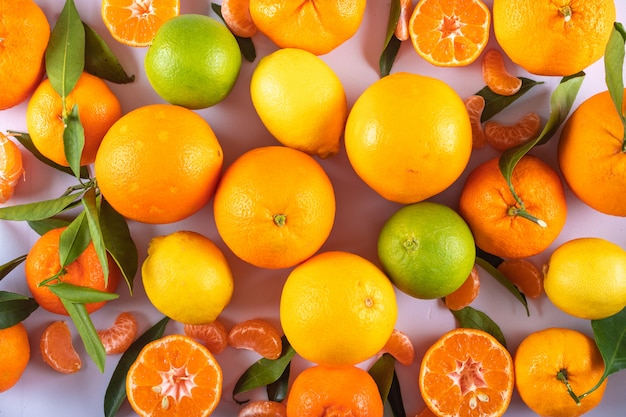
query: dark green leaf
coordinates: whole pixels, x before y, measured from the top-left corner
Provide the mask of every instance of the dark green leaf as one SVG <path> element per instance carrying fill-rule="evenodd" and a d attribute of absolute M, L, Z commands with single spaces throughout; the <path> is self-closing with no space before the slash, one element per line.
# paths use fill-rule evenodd
<path fill-rule="evenodd" d="M 80 286 L 63 282 L 59 282 L 53 283 L 47 285 L 51 292 L 52 292 L 59 297 L 71 303 L 79 303 L 84 304 L 108 301 L 118 298 L 118 294 L 98 290 L 88 287 Z"/>
<path fill-rule="evenodd" d="M 379 66 L 380 76 L 383 77 L 389 74 L 401 45 L 401 41 L 397 38 L 394 35 L 401 12 L 401 5 L 400 0 L 391 0 L 390 7 L 390 11 L 385 36 L 382 52 L 379 59 Z"/>
<path fill-rule="evenodd" d="M 237 42 L 243 57 L 249 62 L 253 62 L 256 58 L 256 52 L 254 44 L 251 38 L 246 38 L 238 36 L 233 33 L 233 35 Z M 214 12 L 224 21 L 221 11 L 221 5 L 215 3 L 211 3 L 211 7 Z"/>
<path fill-rule="evenodd" d="M 93 244 L 105 278 L 105 282 L 108 286 L 109 267 L 107 253 L 100 226 L 99 213 L 99 208 L 95 188 L 92 187 L 86 191 L 82 198 L 82 202 L 86 216 L 90 237 Z"/>
<path fill-rule="evenodd" d="M 40 235 L 42 235 L 51 230 L 62 227 L 66 227 L 70 224 L 69 220 L 58 218 L 52 218 L 45 219 L 33 221 L 27 221 L 30 228 Z"/>
<path fill-rule="evenodd" d="M 384 353 L 379 359 L 374 362 L 368 371 L 376 383 L 383 403 L 387 401 L 391 387 L 394 373 L 395 373 L 395 365 L 396 361 L 394 357 L 388 353 Z"/>
<path fill-rule="evenodd" d="M 104 372 L 104 368 L 106 359 L 106 352 L 88 313 L 84 304 L 71 302 L 62 297 L 61 298 L 62 303 L 77 329 L 85 348 L 86 352 L 97 366 L 100 372 Z"/>
<path fill-rule="evenodd" d="M 485 331 L 493 336 L 505 347 L 507 346 L 505 338 L 499 326 L 488 316 L 484 313 L 469 306 L 459 310 L 450 310 L 458 322 L 460 327 L 477 329 Z"/>
<path fill-rule="evenodd" d="M 65 195 L 55 199 L 23 204 L 19 205 L 4 207 L 0 208 L 0 220 L 27 221 L 36 221 L 55 216 L 66 209 L 79 198 L 76 194 Z"/>
<path fill-rule="evenodd" d="M 602 355 L 605 365 L 605 377 L 622 370 L 626 368 L 626 308 L 623 308 L 619 313 L 601 320 L 592 320 L 591 324 L 593 331 L 595 340 Z"/>
<path fill-rule="evenodd" d="M 524 77 L 519 77 L 522 81 L 522 86 L 518 92 L 510 96 L 505 96 L 494 93 L 489 87 L 485 86 L 475 94 L 482 96 L 485 100 L 485 107 L 481 116 L 481 122 L 484 122 L 488 120 L 498 113 L 506 108 L 526 93 L 533 87 L 545 83 L 532 80 Z"/>
<path fill-rule="evenodd" d="M 1 280 L 5 277 L 25 260 L 27 255 L 22 255 L 2 265 L 0 265 L 0 280 Z"/>
<path fill-rule="evenodd" d="M 274 401 L 278 402 L 282 402 L 286 397 L 288 392 L 289 385 L 290 367 L 289 363 L 279 378 L 274 382 L 268 385 L 267 388 L 268 399 Z"/>
<path fill-rule="evenodd" d="M 63 134 L 64 150 L 66 158 L 76 178 L 80 179 L 81 157 L 85 141 L 84 130 L 79 117 L 78 105 L 75 103 L 71 110 L 64 119 L 65 127 Z"/>
<path fill-rule="evenodd" d="M 122 355 L 112 375 L 106 390 L 104 400 L 104 417 L 114 417 L 117 413 L 124 400 L 126 399 L 126 377 L 129 369 L 134 362 L 145 345 L 162 337 L 166 327 L 170 319 L 168 317 L 164 317 L 144 333 L 136 340 L 132 344 Z"/>
<path fill-rule="evenodd" d="M 504 260 L 504 259 L 500 257 L 487 252 L 486 252 L 477 246 L 475 246 L 476 253 L 476 257 L 478 257 L 487 262 L 496 269 Z"/>
<path fill-rule="evenodd" d="M 69 225 L 61 234 L 59 245 L 59 253 L 61 265 L 63 268 L 75 261 L 86 249 L 90 242 L 89 232 L 84 212 L 81 212 Z"/>
<path fill-rule="evenodd" d="M 398 374 L 394 371 L 392 382 L 387 401 L 391 406 L 394 417 L 406 417 L 406 410 L 405 412 L 401 391 L 401 389 L 397 375 Z"/>
<path fill-rule="evenodd" d="M 605 67 L 605 78 L 609 93 L 615 106 L 618 115 L 622 121 L 622 124 L 626 127 L 626 117 L 623 113 L 623 104 L 624 90 L 623 73 L 625 54 L 625 49 L 626 33 L 621 23 L 615 22 L 613 30 L 605 49 L 604 59 Z M 626 128 L 624 130 L 622 150 L 626 150 Z"/>
<path fill-rule="evenodd" d="M 40 306 L 38 304 L 34 299 L 15 293 L 4 291 L 0 291 L 0 329 L 4 329 L 12 326 L 24 320 Z"/>
<path fill-rule="evenodd" d="M 526 298 L 512 282 L 508 279 L 495 267 L 489 262 L 482 258 L 477 256 L 476 259 L 476 263 L 499 282 L 503 286 L 520 301 L 525 308 L 528 317 L 530 315 L 528 304 Z"/>
<path fill-rule="evenodd" d="M 135 75 L 130 76 L 127 74 L 117 58 L 103 39 L 89 26 L 83 21 L 83 25 L 85 32 L 85 60 L 84 67 L 85 71 L 100 78 L 110 81 L 117 84 L 126 84 L 134 81 Z"/>

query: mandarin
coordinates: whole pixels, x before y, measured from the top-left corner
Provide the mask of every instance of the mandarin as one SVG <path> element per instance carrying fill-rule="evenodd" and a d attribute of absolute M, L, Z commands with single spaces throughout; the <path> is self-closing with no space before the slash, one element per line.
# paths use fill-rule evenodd
<path fill-rule="evenodd" d="M 30 359 L 30 344 L 27 331 L 22 322 L 7 328 L 0 329 L 0 352 L 2 352 L 2 361 L 0 364 L 0 393 L 8 390 L 17 384 L 25 370 Z"/>

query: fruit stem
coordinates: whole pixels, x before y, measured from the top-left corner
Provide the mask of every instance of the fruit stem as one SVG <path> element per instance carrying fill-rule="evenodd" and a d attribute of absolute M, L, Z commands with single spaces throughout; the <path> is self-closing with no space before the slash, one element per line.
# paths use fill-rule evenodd
<path fill-rule="evenodd" d="M 567 370 L 565 369 L 561 369 L 557 374 L 557 379 L 562 382 L 563 382 L 566 387 L 569 394 L 576 403 L 577 405 L 580 404 L 580 398 L 574 393 L 570 384 L 569 383 L 567 375 Z"/>
<path fill-rule="evenodd" d="M 519 216 L 535 223 L 541 227 L 547 227 L 547 223 L 545 221 L 534 216 L 527 211 L 522 203 L 521 207 L 511 206 L 508 208 L 507 213 L 510 216 Z"/>
<path fill-rule="evenodd" d="M 278 215 L 274 215 L 273 219 L 275 224 L 280 227 L 283 227 L 286 223 L 286 215 L 284 214 L 276 214 Z"/>
<path fill-rule="evenodd" d="M 570 21 L 572 17 L 572 10 L 570 6 L 568 5 L 566 5 L 559 9 L 559 11 L 564 17 L 564 22 L 566 23 L 570 22 Z"/>

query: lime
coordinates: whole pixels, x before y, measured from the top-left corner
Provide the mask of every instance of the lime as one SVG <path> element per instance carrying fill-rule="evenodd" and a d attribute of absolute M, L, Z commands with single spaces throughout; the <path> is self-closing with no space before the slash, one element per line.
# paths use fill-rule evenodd
<path fill-rule="evenodd" d="M 147 77 L 154 90 L 165 100 L 170 103 L 193 109 L 207 108 L 216 104 L 226 98 L 234 86 L 241 68 L 241 53 L 235 38 L 226 26 L 214 19 L 207 16 L 194 14 L 183 14 L 167 21 L 159 28 L 146 54 L 144 63 Z"/>
<path fill-rule="evenodd" d="M 384 224 L 378 239 L 378 255 L 383 268 L 395 286 L 402 291 L 416 298 L 429 299 L 445 297 L 460 287 L 470 274 L 475 262 L 475 245 L 472 233 L 462 217 L 450 207 L 435 202 L 421 202 L 401 207 Z"/>

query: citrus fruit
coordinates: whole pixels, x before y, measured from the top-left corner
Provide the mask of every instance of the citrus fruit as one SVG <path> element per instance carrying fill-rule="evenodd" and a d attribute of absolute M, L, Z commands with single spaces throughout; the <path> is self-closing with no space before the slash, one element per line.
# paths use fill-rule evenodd
<path fill-rule="evenodd" d="M 624 127 L 608 91 L 603 91 L 584 100 L 572 113 L 564 125 L 559 139 L 557 156 L 560 170 L 566 182 L 576 196 L 587 205 L 603 213 L 622 217 L 626 216 L 626 205 L 617 197 L 626 191 L 626 152 L 624 152 Z M 622 114 L 626 113 L 626 103 L 622 109 Z"/>
<path fill-rule="evenodd" d="M 339 151 L 340 143 L 348 113 L 347 99 L 341 81 L 330 66 L 314 54 L 300 49 L 284 48 L 276 51 L 262 58 L 253 72 L 250 84 L 252 103 L 263 124 L 274 137 L 284 145 L 324 158 L 335 155 Z"/>
<path fill-rule="evenodd" d="M 255 266 L 274 269 L 291 267 L 305 260 L 317 252 L 329 236 L 335 217 L 335 198 L 332 184 L 320 164 L 312 157 L 300 151 L 282 146 L 269 146 L 252 149 L 239 156 L 225 171 L 216 192 L 214 202 L 214 217 L 219 235 L 236 256 Z"/>
<path fill-rule="evenodd" d="M 184 324 L 184 333 L 188 336 L 198 340 L 208 348 L 211 353 L 218 354 L 222 352 L 228 345 L 228 331 L 222 322 L 217 319 L 212 322 L 205 324 Z"/>
<path fill-rule="evenodd" d="M 26 125 L 33 144 L 42 155 L 56 163 L 65 166 L 69 166 L 65 153 L 63 135 L 65 128 L 65 117 L 76 104 L 78 108 L 80 121 L 84 131 L 84 146 L 80 161 L 81 166 L 93 163 L 102 140 L 108 130 L 122 115 L 121 104 L 104 80 L 87 73 L 82 73 L 75 86 L 65 99 L 65 110 L 63 106 L 63 101 L 61 97 L 54 89 L 48 79 L 43 80 L 36 89 L 28 103 L 26 114 Z"/>
<path fill-rule="evenodd" d="M 521 79 L 510 74 L 506 68 L 502 52 L 496 49 L 492 49 L 487 51 L 486 51 L 482 59 L 482 71 L 483 79 L 491 91 L 497 94 L 505 96 L 510 96 L 516 93 L 520 90 L 522 83 Z"/>
<path fill-rule="evenodd" d="M 353 36 L 361 25 L 366 5 L 366 0 L 346 0 L 326 2 L 303 2 L 299 0 L 250 0 L 249 5 L 251 17 L 258 30 L 266 36 L 281 48 L 292 47 L 302 49 L 317 55 L 323 55 L 335 49 Z"/>
<path fill-rule="evenodd" d="M 518 258 L 516 259 L 505 259 L 497 266 L 497 270 L 505 276 L 509 280 L 526 296 L 532 298 L 538 298 L 543 292 L 543 274 L 530 260 Z"/>
<path fill-rule="evenodd" d="M 293 382 L 287 398 L 287 417 L 307 417 L 330 416 L 383 417 L 383 404 L 376 384 L 372 377 L 364 370 L 355 366 L 339 367 L 329 367 L 317 365 L 305 369 L 297 375 Z"/>
<path fill-rule="evenodd" d="M 499 157 L 493 158 L 477 166 L 468 176 L 461 192 L 459 203 L 459 212 L 468 224 L 478 247 L 487 252 L 503 258 L 525 258 L 536 255 L 548 248 L 559 235 L 564 226 L 567 214 L 567 206 L 563 187 L 558 173 L 538 157 L 527 154 L 516 165 L 512 174 L 512 182 L 515 192 L 524 204 L 524 208 L 515 199 L 499 166 Z M 525 217 L 528 213 L 546 224 L 541 225 Z"/>
<path fill-rule="evenodd" d="M 266 400 L 256 400 L 248 403 L 239 410 L 238 417 L 287 417 L 287 413 L 285 405 L 281 402 Z"/>
<path fill-rule="evenodd" d="M 47 47 L 50 35 L 50 25 L 42 9 L 33 0 L 1 0 L 0 5 L 1 12 L 0 16 L 0 89 L 2 93 L 0 100 L 0 110 L 11 108 L 25 101 L 37 86 L 44 75 L 44 54 Z"/>
<path fill-rule="evenodd" d="M 424 299 L 431 299 L 445 297 L 460 287 L 466 280 L 474 266 L 476 255 L 474 240 L 471 231 L 461 216 L 454 210 L 442 204 L 426 201 L 400 207 L 383 225 L 378 238 L 378 256 L 384 270 L 397 288 L 413 297 Z"/>
<path fill-rule="evenodd" d="M 409 366 L 414 362 L 414 347 L 412 342 L 408 335 L 400 330 L 394 329 L 391 335 L 379 353 L 379 354 L 383 354 L 387 353 L 394 357 L 401 365 Z"/>
<path fill-rule="evenodd" d="M 70 374 L 78 372 L 82 367 L 82 362 L 72 343 L 72 336 L 66 321 L 54 321 L 48 325 L 42 334 L 40 342 L 40 348 L 43 359 L 51 368 L 61 373 Z"/>
<path fill-rule="evenodd" d="M 459 288 L 443 298 L 445 305 L 451 310 L 460 310 L 470 305 L 478 295 L 480 291 L 480 277 L 475 266 L 474 266 L 466 280 Z"/>
<path fill-rule="evenodd" d="M 503 415 L 509 406 L 514 387 L 514 365 L 510 353 L 493 336 L 482 330 L 466 328 L 457 328 L 447 332 L 428 348 L 422 360 L 419 375 L 419 387 L 426 405 L 439 417 L 453 415 L 490 417 Z"/>
<path fill-rule="evenodd" d="M 149 46 L 158 30 L 164 22 L 180 14 L 180 0 L 103 0 L 101 7 L 101 16 L 106 28 L 107 28 L 114 39 L 126 45 L 137 47 L 142 47 Z"/>
<path fill-rule="evenodd" d="M 221 14 L 226 24 L 234 35 L 244 38 L 249 38 L 253 36 L 257 33 L 257 28 L 250 14 L 250 0 L 222 0 L 221 7 Z"/>
<path fill-rule="evenodd" d="M 565 76 L 574 74 L 584 69 L 602 57 L 616 18 L 615 5 L 613 0 L 592 0 L 581 2 L 542 0 L 494 0 L 492 9 L 494 33 L 498 43 L 509 58 L 515 63 L 530 73 L 547 76 Z"/>
<path fill-rule="evenodd" d="M 3 360 L 0 366 L 0 393 L 8 390 L 17 384 L 25 370 L 30 359 L 30 344 L 27 331 L 22 322 L 6 328 L 0 329 L 0 352 L 2 350 Z"/>
<path fill-rule="evenodd" d="M 531 140 L 537 138 L 542 128 L 540 116 L 534 112 L 528 112 L 513 124 L 507 125 L 494 120 L 487 121 L 484 125 L 484 133 L 486 141 L 494 148 L 501 152 L 519 145 L 525 144 Z"/>
<path fill-rule="evenodd" d="M 180 335 L 167 335 L 145 345 L 129 369 L 126 378 L 126 390 L 128 401 L 135 412 L 142 417 L 161 415 L 195 417 L 206 417 L 212 414 L 219 402 L 222 394 L 223 375 L 221 367 L 209 350 L 201 344 L 186 336 Z"/>
<path fill-rule="evenodd" d="M 140 107 L 126 114 L 110 128 L 102 142 L 94 165 L 100 191 L 114 209 L 127 218 L 146 223 L 172 223 L 190 216 L 205 206 L 215 191 L 221 172 L 224 158 L 222 148 L 212 129 L 204 119 L 193 111 L 177 106 L 165 104 L 154 104 Z"/>
<path fill-rule="evenodd" d="M 305 359 L 318 364 L 332 366 L 355 365 L 377 354 L 383 347 L 392 333 L 396 322 L 398 311 L 393 286 L 381 270 L 367 259 L 348 252 L 332 251 L 318 254 L 297 266 L 290 273 L 283 287 L 280 302 L 280 320 L 285 335 L 296 352 Z"/>
<path fill-rule="evenodd" d="M 553 304 L 563 311 L 576 317 L 595 320 L 602 319 L 620 312 L 626 305 L 626 252 L 621 246 L 602 238 L 589 237 L 572 239 L 560 245 L 552 252 L 547 263 L 544 268 L 544 287 L 546 294 Z"/>
<path fill-rule="evenodd" d="M 235 37 L 225 25 L 208 16 L 193 14 L 183 14 L 168 20 L 158 30 L 145 56 L 144 65 L 148 80 L 158 95 L 169 103 L 183 106 L 192 109 L 198 109 L 210 107 L 224 100 L 232 90 L 239 75 L 241 64 L 241 53 Z"/>
<path fill-rule="evenodd" d="M 272 324 L 265 320 L 261 319 L 250 319 L 235 324 L 228 333 L 228 342 L 230 346 L 239 349 L 245 349 L 254 351 L 266 358 L 271 360 L 279 358 L 282 352 L 282 345 L 281 334 Z"/>
<path fill-rule="evenodd" d="M 542 416 L 565 417 L 574 417 L 582 415 L 597 406 L 603 397 L 606 386 L 606 380 L 592 393 L 582 399 L 578 405 L 568 392 L 565 382 L 569 384 L 574 394 L 581 395 L 590 389 L 599 381 L 604 371 L 604 361 L 593 339 L 578 331 L 565 328 L 548 328 L 530 333 L 519 345 L 514 355 L 516 388 L 523 402 L 536 413 Z"/>
<path fill-rule="evenodd" d="M 399 14 L 397 23 L 394 31 L 394 35 L 398 40 L 403 41 L 408 40 L 410 36 L 409 29 L 409 24 L 411 15 L 413 8 L 412 0 L 400 0 L 399 5 Z"/>
<path fill-rule="evenodd" d="M 110 256 L 108 256 L 109 275 L 105 277 L 98 257 L 93 242 L 90 242 L 86 249 L 71 263 L 62 268 L 60 260 L 60 245 L 61 235 L 66 227 L 51 229 L 38 238 L 29 251 L 25 261 L 25 274 L 26 282 L 34 299 L 42 308 L 57 314 L 68 315 L 67 311 L 63 305 L 61 299 L 50 290 L 48 286 L 58 283 L 66 283 L 90 288 L 111 293 L 115 291 L 121 277 L 121 272 Z M 85 303 L 86 310 L 90 313 L 102 308 L 107 302 Z"/>
<path fill-rule="evenodd" d="M 345 146 L 350 163 L 359 177 L 382 197 L 394 202 L 405 204 L 421 201 L 440 193 L 457 180 L 467 165 L 472 149 L 472 129 L 464 102 L 449 85 L 435 78 L 399 71 L 374 82 L 358 97 L 349 113 L 345 130 Z"/>
<path fill-rule="evenodd" d="M 485 146 L 487 144 L 481 120 L 486 103 L 484 97 L 477 95 L 472 95 L 463 100 L 470 119 L 472 134 L 472 145 L 473 149 L 479 149 Z"/>
<path fill-rule="evenodd" d="M 19 180 L 24 174 L 22 154 L 18 146 L 12 141 L 7 138 L 4 134 L 0 133 L 0 205 L 6 202 L 12 197 Z"/>
<path fill-rule="evenodd" d="M 126 351 L 130 346 L 134 340 L 137 333 L 137 322 L 133 314 L 128 312 L 121 312 L 116 318 L 112 326 L 106 329 L 100 330 L 97 331 L 98 336 L 104 347 L 107 355 L 120 354 Z"/>
<path fill-rule="evenodd" d="M 491 20 L 491 14 L 489 8 L 480 0 L 421 0 L 416 5 L 410 18 L 409 27 L 410 36 L 414 49 L 420 56 L 433 65 L 447 67 L 468 65 L 477 59 L 486 46 L 489 39 Z"/>
<path fill-rule="evenodd" d="M 213 322 L 231 300 L 234 286 L 230 266 L 219 247 L 207 237 L 193 231 L 178 231 L 165 235 L 153 237 L 148 245 L 148 255 L 142 265 L 142 281 L 148 298 L 155 308 L 168 317 L 185 324 L 205 324 Z"/>

